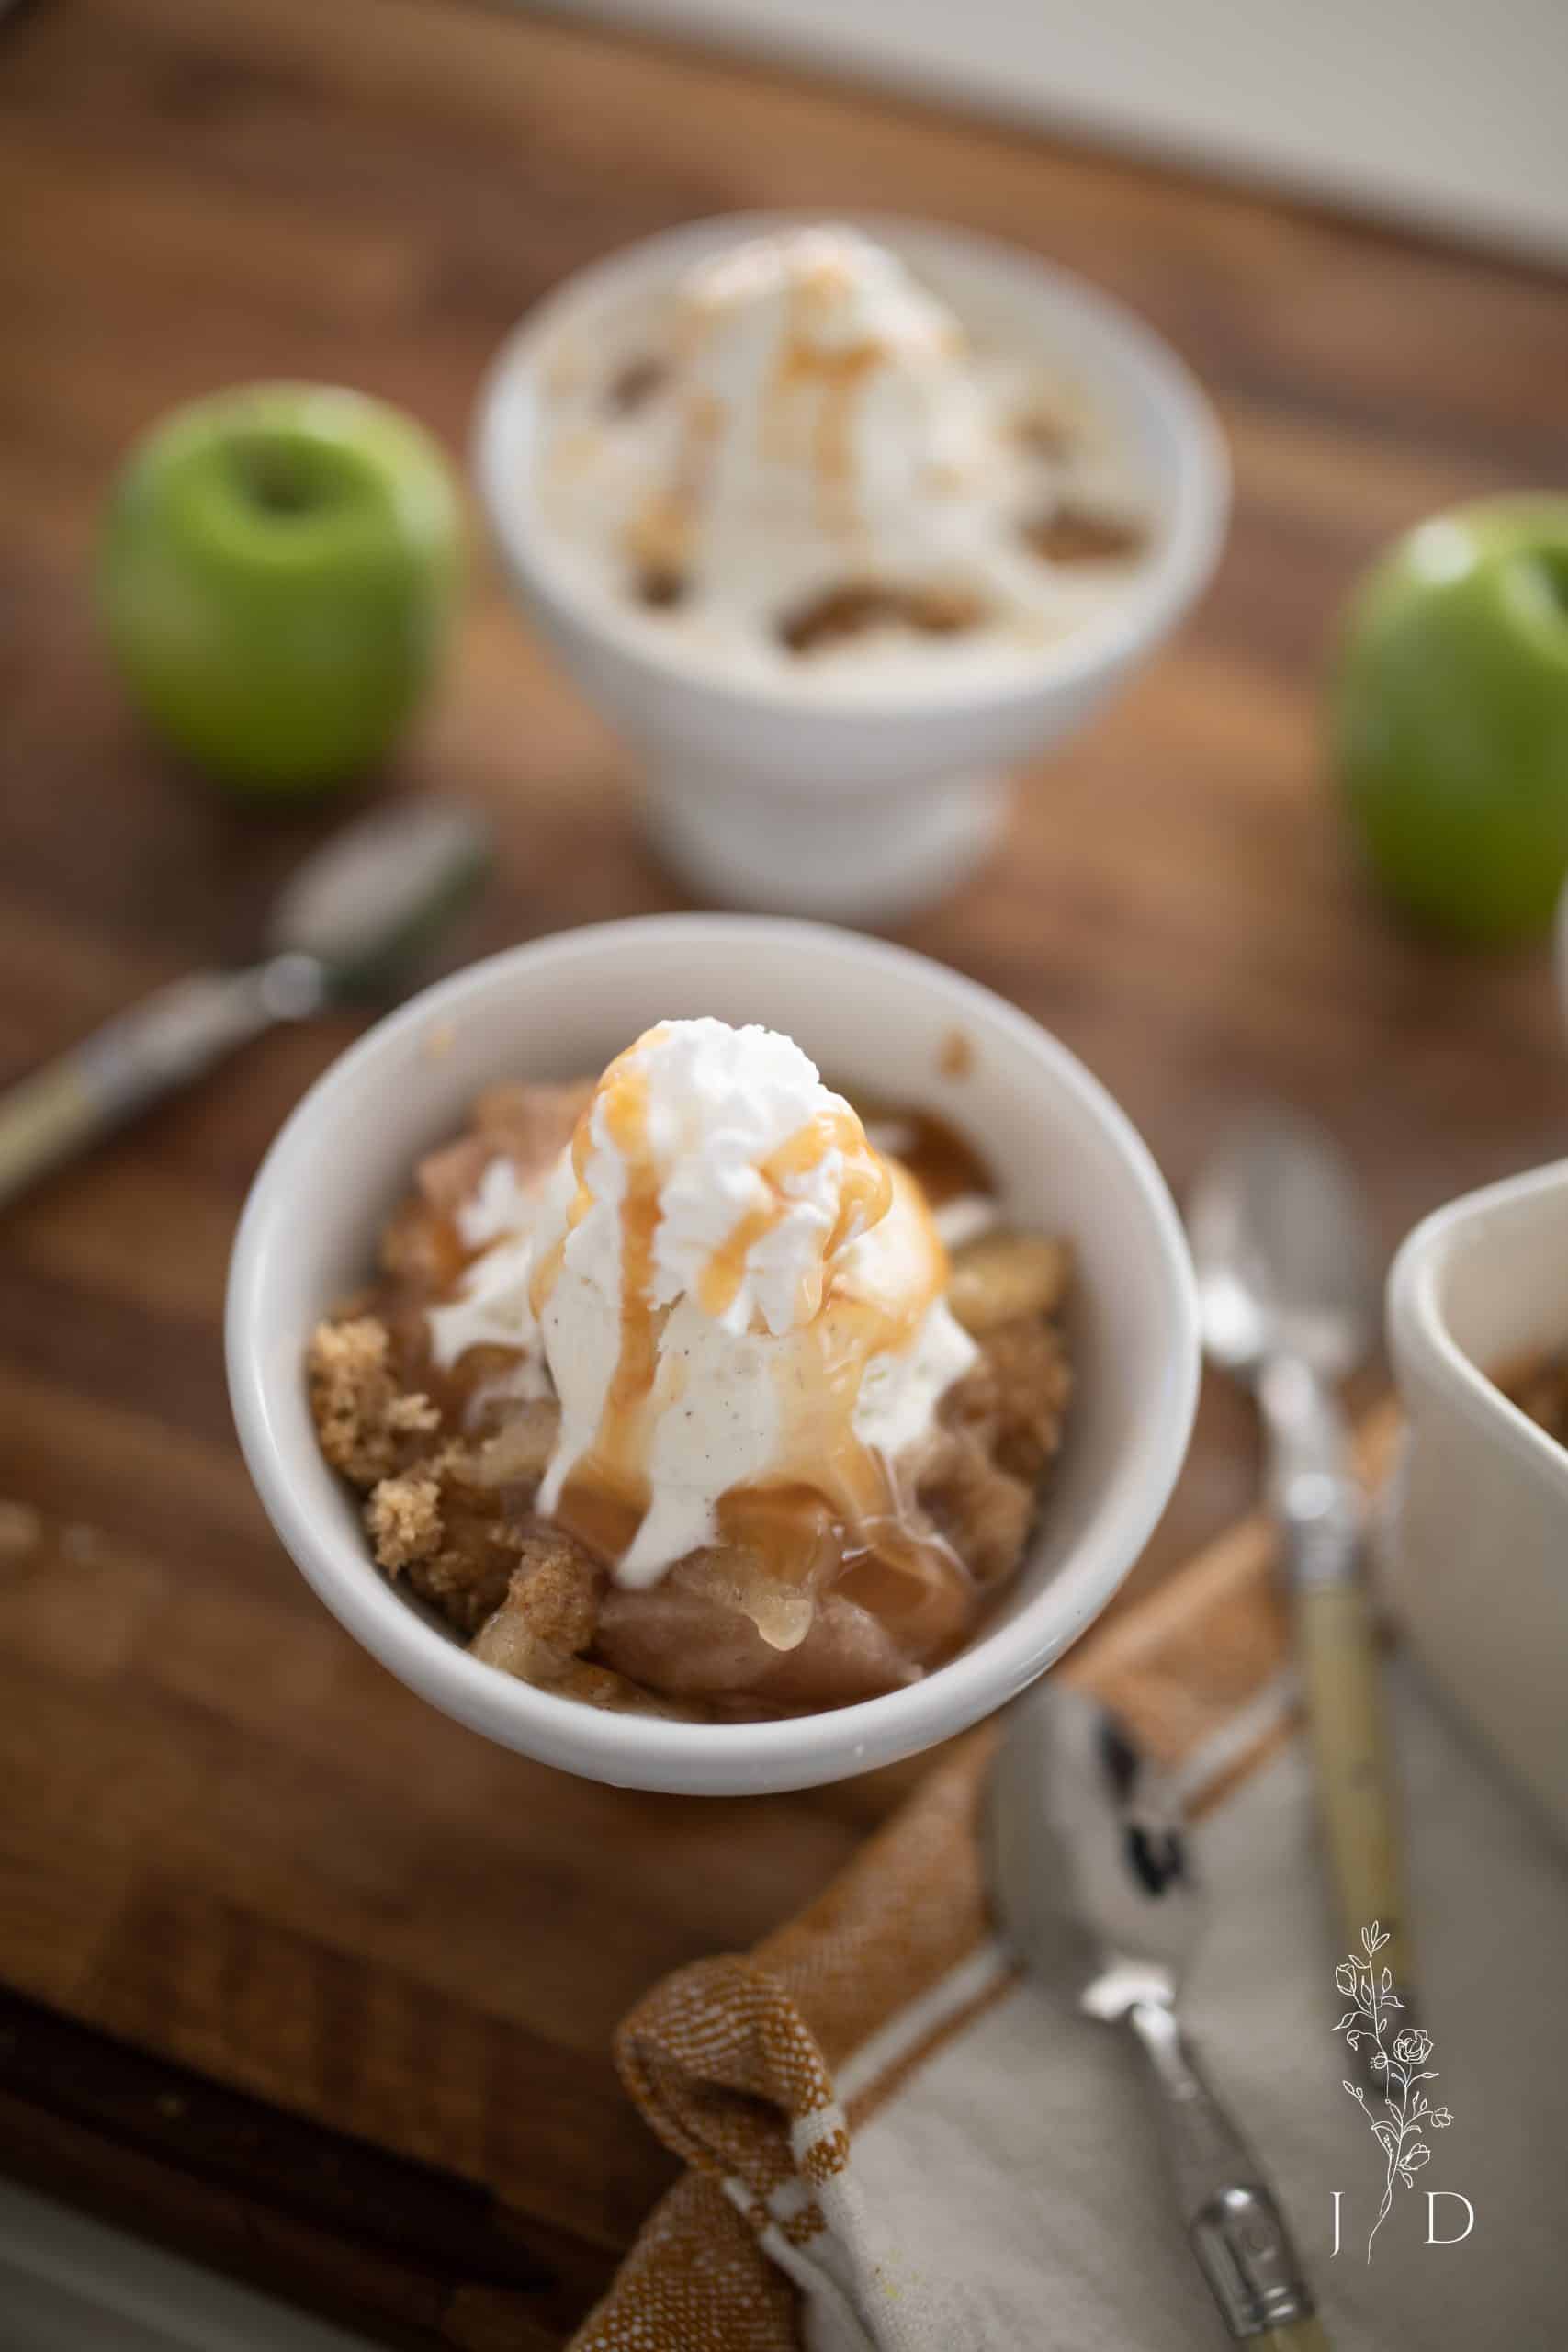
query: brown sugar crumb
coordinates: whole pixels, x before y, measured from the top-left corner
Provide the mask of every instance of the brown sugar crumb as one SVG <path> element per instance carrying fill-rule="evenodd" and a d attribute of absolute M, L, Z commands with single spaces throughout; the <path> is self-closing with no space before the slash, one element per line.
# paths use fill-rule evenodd
<path fill-rule="evenodd" d="M 597 1623 L 604 1572 L 566 1532 L 542 1524 L 525 1535 L 502 1602 L 480 1628 L 472 1645 L 474 1655 L 490 1664 L 529 1681 L 555 1680 L 592 1642 Z"/>
<path fill-rule="evenodd" d="M 390 1340 L 386 1325 L 375 1317 L 361 1317 L 336 1323 L 321 1323 L 312 1336 L 307 1359 L 310 1400 L 321 1448 L 330 1464 L 361 1487 L 370 1487 L 400 1466 L 407 1438 L 434 1430 L 439 1425 L 439 1411 L 423 1395 L 401 1392 L 392 1370 Z"/>
<path fill-rule="evenodd" d="M 611 379 L 605 393 L 606 405 L 613 413 L 629 415 L 644 406 L 661 390 L 671 373 L 666 362 L 649 355 L 629 360 Z"/>
<path fill-rule="evenodd" d="M 990 1585 L 1010 1575 L 1021 1558 L 1034 1518 L 1037 1498 L 1032 1485 L 1000 1466 L 972 1430 L 951 1431 L 938 1445 L 917 1489 L 918 1500 L 979 1585 Z"/>
<path fill-rule="evenodd" d="M 979 1361 L 942 1400 L 942 1419 L 946 1427 L 973 1434 L 1010 1475 L 1035 1483 L 1059 1450 L 1073 1386 L 1072 1370 L 1064 1337 L 1055 1324 L 1036 1314 L 991 1328 L 981 1340 Z"/>
<path fill-rule="evenodd" d="M 1145 524 L 1133 518 L 1065 501 L 1024 525 L 1021 535 L 1026 545 L 1037 556 L 1055 563 L 1127 560 L 1144 552 L 1150 536 Z"/>
<path fill-rule="evenodd" d="M 998 1400 L 996 1453 L 998 1461 L 1015 1475 L 1035 1482 L 1060 1449 L 1065 1421 L 1073 1391 L 1073 1373 L 1062 1334 L 1054 1325 L 1033 1317 L 997 1329 L 988 1337 L 987 1352 L 996 1384 Z"/>
<path fill-rule="evenodd" d="M 414 1561 L 427 1559 L 440 1548 L 443 1532 L 440 1485 L 436 1477 L 426 1474 L 415 1474 L 382 1479 L 373 1491 L 364 1514 L 378 1563 L 393 1577 Z"/>
<path fill-rule="evenodd" d="M 877 627 L 904 626 L 924 634 L 954 635 L 977 628 L 986 616 L 982 600 L 971 591 L 958 587 L 898 588 L 874 582 L 849 582 L 827 592 L 780 621 L 778 633 L 786 649 L 801 656 L 865 633 Z"/>
<path fill-rule="evenodd" d="M 469 1547 L 447 1544 L 429 1558 L 411 1561 L 405 1572 L 407 1584 L 418 1596 L 443 1615 L 465 1638 L 473 1636 L 504 1598 L 513 1566 L 512 1558 L 500 1549 L 477 1552 Z"/>
<path fill-rule="evenodd" d="M 438 1428 L 440 1420 L 439 1409 L 421 1392 L 404 1392 L 397 1395 L 390 1400 L 387 1411 L 387 1425 L 395 1435 L 426 1434 Z"/>

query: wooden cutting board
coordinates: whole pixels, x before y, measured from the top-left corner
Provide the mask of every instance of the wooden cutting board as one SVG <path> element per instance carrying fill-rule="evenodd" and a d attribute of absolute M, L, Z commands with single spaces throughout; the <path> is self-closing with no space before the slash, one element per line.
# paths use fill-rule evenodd
<path fill-rule="evenodd" d="M 906 208 L 1026 242 L 1128 300 L 1183 350 L 1217 398 L 1237 465 L 1235 528 L 1216 586 L 1182 638 L 1089 733 L 1027 781 L 1005 852 L 964 893 L 901 935 L 1011 996 L 1082 1054 L 1129 1107 L 1179 1186 L 1238 1096 L 1281 1090 L 1330 1120 L 1368 1175 L 1386 1242 L 1454 1191 L 1558 1154 L 1568 1136 L 1568 1071 L 1545 957 L 1464 960 L 1406 936 L 1365 893 L 1320 775 L 1314 715 L 1326 626 L 1356 570 L 1384 536 L 1456 497 L 1567 477 L 1568 309 L 1559 279 L 914 107 L 453 0 L 51 0 L 0 20 L 0 191 L 7 217 L 0 365 L 0 1083 L 164 977 L 253 944 L 271 890 L 335 812 L 259 818 L 209 795 L 142 741 L 102 662 L 87 588 L 95 515 L 117 455 L 168 404 L 223 382 L 283 374 L 353 381 L 412 407 L 459 451 L 483 364 L 516 315 L 567 270 L 632 236 L 699 213 L 767 203 Z M 0 1219 L 0 2165 L 412 2346 L 558 2346 L 669 2176 L 620 2096 L 606 2052 L 615 2019 L 669 1966 L 751 1940 L 819 1888 L 911 1780 L 910 1769 L 789 1799 L 712 1804 L 594 1790 L 488 1748 L 389 1681 L 321 1613 L 272 1539 L 236 1456 L 222 1385 L 219 1321 L 228 1242 L 248 1178 L 286 1110 L 355 1029 L 342 1017 L 280 1037 Z M 623 755 L 519 627 L 479 553 L 454 672 L 384 788 L 461 794 L 495 820 L 502 867 L 463 952 L 682 900 L 642 847 Z M 1256 1468 L 1246 1408 L 1213 1396 L 1181 1492 L 1128 1589 L 1135 1628 L 1174 1567 L 1246 1507 Z"/>
<path fill-rule="evenodd" d="M 263 1601 L 215 1640 L 213 1608 L 192 1608 L 177 1579 L 101 1535 L 11 1505 L 0 1510 L 0 1643 L 6 1719 L 47 1733 L 5 1746 L 7 1988 L 0 1992 L 0 2143 L 31 2180 L 400 2342 L 507 2348 L 555 2343 L 584 2312 L 671 2168 L 618 2090 L 605 2048 L 615 2018 L 658 1975 L 683 1960 L 753 1941 L 816 1889 L 855 1841 L 854 1797 L 885 1810 L 926 1765 L 916 1762 L 834 1794 L 728 1804 L 600 1791 L 492 1748 L 413 1702 L 316 1611 L 298 1624 Z M 1289 1663 L 1288 1626 L 1266 1523 L 1251 1517 L 1082 1642 L 1063 1670 L 1118 1706 L 1153 1754 L 1183 1757 L 1246 1713 Z M 1382 1414 L 1362 1448 L 1370 1474 L 1382 1467 L 1393 1423 Z"/>

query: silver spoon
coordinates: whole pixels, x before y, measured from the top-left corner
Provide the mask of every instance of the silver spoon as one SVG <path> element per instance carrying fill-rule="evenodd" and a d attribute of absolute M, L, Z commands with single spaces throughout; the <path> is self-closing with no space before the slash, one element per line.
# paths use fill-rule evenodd
<path fill-rule="evenodd" d="M 1146 2056 L 1160 2099 L 1168 2166 L 1190 2242 L 1233 2338 L 1265 2342 L 1283 2352 L 1326 2352 L 1326 2342 L 1286 2222 L 1258 2161 L 1205 2079 L 1177 2014 L 1182 1976 L 1203 1927 L 1203 1912 L 1174 1793 L 1157 1781 L 1115 1719 L 1084 1695 L 1045 1679 L 1010 1711 L 987 1796 L 982 1845 L 992 1905 L 1002 1937 L 1029 1972 L 1100 2021 L 1127 2025 Z"/>
<path fill-rule="evenodd" d="M 1353 1172 L 1329 1136 L 1298 1114 L 1275 1107 L 1257 1112 L 1219 1148 L 1193 1191 L 1187 1218 L 1198 1274 L 1205 1350 L 1211 1363 L 1245 1382 L 1256 1397 L 1269 1441 L 1268 1499 L 1283 1530 L 1320 1810 L 1341 1923 L 1351 1945 L 1375 1921 L 1388 1933 L 1387 1964 L 1408 2001 L 1411 1972 L 1395 1801 L 1374 1624 L 1363 1571 L 1364 1509 L 1337 1385 L 1371 1352 L 1381 1309 L 1381 1278 L 1368 1216 Z"/>
<path fill-rule="evenodd" d="M 274 904 L 264 960 L 243 969 L 195 974 L 164 987 L 0 1096 L 0 1206 L 46 1172 L 276 1023 L 305 1019 L 343 997 L 394 990 L 489 869 L 491 835 L 481 820 L 459 807 L 421 802 L 375 812 L 337 834 L 305 862 Z"/>

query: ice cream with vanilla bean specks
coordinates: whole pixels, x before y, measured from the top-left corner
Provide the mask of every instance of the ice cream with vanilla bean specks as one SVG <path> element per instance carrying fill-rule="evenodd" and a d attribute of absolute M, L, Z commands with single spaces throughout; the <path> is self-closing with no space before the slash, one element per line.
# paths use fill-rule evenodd
<path fill-rule="evenodd" d="M 917 1186 L 870 1146 L 858 1117 L 792 1042 L 767 1030 L 702 1020 L 660 1024 L 609 1067 L 575 1142 L 547 1186 L 536 1230 L 535 1303 L 562 1413 L 561 1440 L 540 1488 L 541 1509 L 570 1520 L 570 1489 L 582 1484 L 639 1514 L 615 1570 L 622 1584 L 651 1583 L 680 1555 L 717 1540 L 719 1502 L 733 1488 L 821 1487 L 848 1524 L 891 1513 L 885 1461 L 929 1429 L 939 1396 L 973 1365 L 977 1351 L 945 1305 L 946 1259 Z"/>

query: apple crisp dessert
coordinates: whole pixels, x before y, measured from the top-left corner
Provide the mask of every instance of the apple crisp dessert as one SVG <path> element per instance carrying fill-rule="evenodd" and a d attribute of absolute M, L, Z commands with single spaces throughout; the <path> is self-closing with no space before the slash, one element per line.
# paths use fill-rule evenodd
<path fill-rule="evenodd" d="M 596 1082 L 499 1085 L 479 1097 L 465 1133 L 429 1157 L 381 1236 L 376 1278 L 318 1327 L 308 1351 L 310 1402 L 323 1455 L 358 1493 L 374 1560 L 491 1667 L 592 1704 L 715 1722 L 806 1713 L 907 1686 L 955 1653 L 1022 1560 L 1060 1442 L 1072 1383 L 1063 1324 L 1071 1259 L 1063 1241 L 1008 1227 L 979 1159 L 952 1129 L 925 1113 L 893 1107 L 861 1120 L 784 1039 L 812 1085 L 727 1176 L 736 1109 L 671 1154 L 660 1072 L 683 1053 L 682 1083 L 721 1098 L 741 1042 L 771 1034 L 676 1022 L 649 1032 Z M 745 1099 L 770 1104 L 804 1078 L 784 1064 Z"/>

